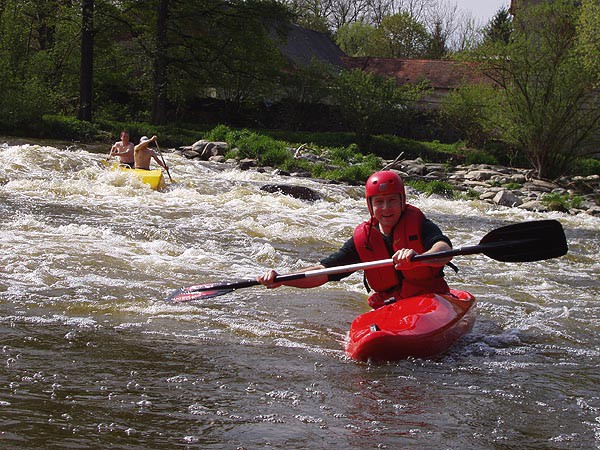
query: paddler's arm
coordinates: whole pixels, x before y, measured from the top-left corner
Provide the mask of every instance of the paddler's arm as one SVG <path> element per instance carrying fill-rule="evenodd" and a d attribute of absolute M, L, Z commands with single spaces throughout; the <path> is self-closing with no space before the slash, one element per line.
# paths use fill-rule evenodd
<path fill-rule="evenodd" d="M 262 275 L 256 278 L 257 281 L 270 289 L 279 287 L 284 285 L 287 286 L 302 288 L 311 288 L 320 286 L 330 280 L 327 275 L 318 275 L 280 283 L 274 282 L 275 277 L 279 274 L 276 271 L 271 269 Z M 324 269 L 325 267 L 321 264 L 306 268 L 294 273 L 302 273 L 307 271 Z"/>
<path fill-rule="evenodd" d="M 151 138 L 138 144 L 134 146 L 134 152 L 136 153 L 148 147 L 149 144 L 156 141 L 158 136 L 154 135 Z"/>
<path fill-rule="evenodd" d="M 164 163 L 161 161 L 156 152 L 156 151 L 153 150 L 152 157 L 156 162 L 158 165 L 162 167 L 166 170 L 168 170 L 168 166 Z"/>
<path fill-rule="evenodd" d="M 282 283 L 274 283 L 273 281 L 276 275 L 278 275 L 276 271 L 271 270 L 256 278 L 258 282 L 270 288 L 275 288 L 283 285 L 302 288 L 311 288 L 323 285 L 329 281 L 338 281 L 352 274 L 351 272 L 334 275 L 316 275 L 309 277 Z M 313 270 L 319 270 L 336 266 L 355 264 L 361 261 L 354 245 L 353 238 L 349 238 L 338 251 L 321 260 L 319 264 L 303 269 L 295 273 L 300 273 Z"/>
<path fill-rule="evenodd" d="M 115 145 L 112 146 L 110 155 L 113 156 L 123 156 L 134 152 L 133 151 L 131 148 L 126 148 L 122 150 L 118 150 L 120 149 Z"/>

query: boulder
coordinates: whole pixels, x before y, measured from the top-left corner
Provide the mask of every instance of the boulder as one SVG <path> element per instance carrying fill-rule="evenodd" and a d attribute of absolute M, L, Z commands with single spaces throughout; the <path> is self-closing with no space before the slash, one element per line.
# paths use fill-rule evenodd
<path fill-rule="evenodd" d="M 424 176 L 427 172 L 427 167 L 423 160 L 419 158 L 415 160 L 408 160 L 402 161 L 401 166 L 401 170 L 410 176 Z"/>
<path fill-rule="evenodd" d="M 184 150 L 182 153 L 183 156 L 188 159 L 194 159 L 199 157 L 201 155 L 198 152 L 191 149 L 187 149 L 189 150 Z"/>
<path fill-rule="evenodd" d="M 518 174 L 512 174 L 510 177 L 510 181 L 515 183 L 524 184 L 527 180 L 527 179 L 524 174 L 516 173 Z"/>
<path fill-rule="evenodd" d="M 296 171 L 298 172 L 294 172 L 290 173 L 290 176 L 295 177 L 304 178 L 308 178 L 312 177 L 312 174 L 310 172 L 306 171 Z"/>
<path fill-rule="evenodd" d="M 522 200 L 518 198 L 515 194 L 508 190 L 504 190 L 499 191 L 493 199 L 493 202 L 501 206 L 505 206 L 512 207 L 519 206 L 523 203 Z"/>
<path fill-rule="evenodd" d="M 466 173 L 465 179 L 470 180 L 477 181 L 481 182 L 489 180 L 494 176 L 499 175 L 498 171 L 492 170 L 473 170 Z"/>
<path fill-rule="evenodd" d="M 258 165 L 257 160 L 253 159 L 250 159 L 246 158 L 248 159 L 243 159 L 239 161 L 238 166 L 239 169 L 244 171 L 257 166 Z"/>
<path fill-rule="evenodd" d="M 591 215 L 594 216 L 600 216 L 600 207 L 595 205 L 593 206 L 592 206 L 586 210 L 586 213 Z"/>
<path fill-rule="evenodd" d="M 488 190 L 480 195 L 479 198 L 479 199 L 484 201 L 493 200 L 497 194 L 497 191 Z"/>
<path fill-rule="evenodd" d="M 209 161 L 219 163 L 224 163 L 225 161 L 225 157 L 222 155 L 217 155 L 215 156 L 211 156 L 209 159 Z"/>
<path fill-rule="evenodd" d="M 320 200 L 322 197 L 315 191 L 307 187 L 302 186 L 279 184 L 268 184 L 261 187 L 260 189 L 266 192 L 273 193 L 279 193 L 291 196 L 292 197 L 303 200 L 314 201 Z"/>
<path fill-rule="evenodd" d="M 530 200 L 518 206 L 519 208 L 524 209 L 530 211 L 542 212 L 546 212 L 549 210 L 548 209 L 544 204 L 537 200 Z"/>
<path fill-rule="evenodd" d="M 203 149 L 200 157 L 205 160 L 207 160 L 211 157 L 216 156 L 223 156 L 226 154 L 228 146 L 226 142 L 207 142 Z"/>
<path fill-rule="evenodd" d="M 543 192 L 548 193 L 553 191 L 555 189 L 560 187 L 554 183 L 549 182 L 542 180 L 535 179 L 526 183 L 524 187 L 530 190 Z"/>
<path fill-rule="evenodd" d="M 201 153 L 208 142 L 207 140 L 202 139 L 192 144 L 191 149 L 199 153 Z"/>

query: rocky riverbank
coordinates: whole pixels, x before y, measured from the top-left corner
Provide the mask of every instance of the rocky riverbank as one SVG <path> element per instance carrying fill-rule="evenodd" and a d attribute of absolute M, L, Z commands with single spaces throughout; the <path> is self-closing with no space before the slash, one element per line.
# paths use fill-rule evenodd
<path fill-rule="evenodd" d="M 573 214 L 586 213 L 600 217 L 600 176 L 594 175 L 585 177 L 577 176 L 569 178 L 565 177 L 555 181 L 550 181 L 534 178 L 532 170 L 486 165 L 460 165 L 453 167 L 437 164 L 428 164 L 418 159 L 409 161 L 402 161 L 392 165 L 408 179 L 417 179 L 429 181 L 438 180 L 447 182 L 457 190 L 463 192 L 469 197 L 476 197 L 481 200 L 501 206 L 516 207 L 534 211 L 545 212 L 552 210 L 559 210 Z"/>
<path fill-rule="evenodd" d="M 552 210 L 559 210 L 573 214 L 584 213 L 600 217 L 600 176 L 596 175 L 584 177 L 578 176 L 551 181 L 536 179 L 531 170 L 489 165 L 452 165 L 426 163 L 420 159 L 414 160 L 389 161 L 385 167 L 398 171 L 405 181 L 420 180 L 428 182 L 441 181 L 449 184 L 464 197 L 479 199 L 499 206 L 516 207 L 534 211 L 545 212 Z M 223 142 L 212 142 L 200 140 L 191 146 L 175 150 L 189 159 L 198 159 L 236 166 L 242 170 L 255 170 L 293 177 L 311 177 L 308 172 L 289 173 L 269 167 L 258 167 L 256 161 L 251 159 L 237 160 L 225 159 L 227 144 Z M 272 192 L 276 191 L 312 201 L 321 197 L 315 192 L 307 193 L 304 187 L 301 192 L 296 192 L 291 185 L 268 185 L 265 190 Z M 302 151 L 302 147 L 290 150 L 296 158 L 306 159 L 312 162 L 328 162 L 311 153 Z"/>

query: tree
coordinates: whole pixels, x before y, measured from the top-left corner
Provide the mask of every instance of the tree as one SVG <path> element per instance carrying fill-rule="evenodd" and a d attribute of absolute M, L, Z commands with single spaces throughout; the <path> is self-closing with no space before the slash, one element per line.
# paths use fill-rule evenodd
<path fill-rule="evenodd" d="M 458 132 L 465 140 L 467 145 L 474 148 L 481 148 L 491 139 L 495 137 L 496 121 L 494 114 L 497 108 L 497 92 L 492 86 L 484 84 L 463 84 L 461 87 L 449 93 L 442 101 L 440 115 L 443 120 Z"/>
<path fill-rule="evenodd" d="M 218 32 L 207 41 L 207 54 L 211 62 L 209 81 L 220 97 L 225 99 L 229 114 L 235 117 L 239 114 L 243 105 L 277 98 L 283 90 L 282 83 L 286 61 L 278 48 L 278 39 L 287 40 L 288 26 L 288 14 L 286 10 L 268 1 L 240 1 L 235 10 L 228 10 L 226 14 L 214 17 L 213 29 Z"/>
<path fill-rule="evenodd" d="M 366 56 L 370 56 L 375 50 L 375 46 L 377 38 L 377 30 L 374 26 L 361 22 L 355 22 L 343 25 L 337 30 L 336 37 L 336 42 L 342 51 L 349 56 L 357 57 Z"/>
<path fill-rule="evenodd" d="M 332 4 L 330 1 L 314 0 L 281 0 L 281 3 L 287 7 L 294 17 L 294 22 L 303 27 L 317 31 L 324 32 L 329 32 L 329 17 L 331 13 L 331 8 Z"/>
<path fill-rule="evenodd" d="M 76 44 L 80 43 L 81 23 L 80 8 L 75 8 L 71 0 L 2 0 L 2 13 L 0 17 L 0 89 L 2 96 L 0 103 L 0 125 L 24 130 L 31 129 L 39 125 L 43 114 L 54 112 L 67 104 L 71 115 L 77 107 L 80 62 Z"/>
<path fill-rule="evenodd" d="M 499 127 L 503 141 L 522 149 L 538 176 L 553 178 L 566 174 L 577 159 L 594 151 L 593 144 L 599 133 L 600 115 L 598 92 L 594 89 L 598 84 L 598 73 L 591 70 L 582 56 L 580 42 L 576 27 L 579 10 L 570 0 L 556 0 L 551 3 L 521 9 L 509 44 L 502 41 L 489 42 L 478 55 L 484 72 L 500 86 Z"/>
<path fill-rule="evenodd" d="M 123 36 L 120 48 L 132 64 L 134 76 L 129 90 L 143 103 L 137 108 L 146 113 L 151 106 L 151 119 L 154 124 L 164 123 L 172 113 L 185 114 L 192 103 L 201 98 L 216 96 L 225 100 L 227 113 L 234 115 L 240 111 L 242 104 L 276 93 L 284 61 L 275 42 L 279 31 L 288 21 L 289 11 L 269 0 L 234 0 L 227 2 L 216 2 L 212 0 L 196 0 L 192 2 L 180 0 L 127 0 L 119 3 L 121 27 L 127 30 L 130 36 Z"/>
<path fill-rule="evenodd" d="M 94 11 L 94 0 L 82 0 L 82 16 L 81 39 L 81 57 L 80 80 L 80 96 L 78 116 L 78 120 L 92 121 L 92 96 L 93 74 L 93 59 L 94 37 L 93 19 Z"/>
<path fill-rule="evenodd" d="M 427 58 L 440 59 L 447 57 L 451 50 L 451 38 L 456 35 L 461 22 L 464 18 L 463 14 L 459 14 L 457 5 L 439 1 L 436 6 L 429 7 L 425 22 L 428 26 L 428 30 L 430 35 L 430 41 L 427 53 Z"/>
<path fill-rule="evenodd" d="M 451 37 L 449 46 L 454 54 L 459 54 L 463 52 L 469 52 L 478 48 L 481 44 L 483 40 L 481 34 L 480 29 L 475 19 L 466 13 L 457 24 L 456 30 Z"/>
<path fill-rule="evenodd" d="M 432 59 L 441 59 L 448 55 L 447 40 L 447 36 L 440 21 L 437 21 L 434 25 L 427 50 L 427 58 Z"/>
<path fill-rule="evenodd" d="M 508 8 L 500 8 L 488 23 L 484 30 L 485 40 L 491 42 L 500 42 L 505 44 L 509 44 L 510 37 L 513 29 L 511 17 Z"/>
<path fill-rule="evenodd" d="M 334 87 L 334 98 L 339 106 L 342 117 L 347 126 L 355 132 L 361 145 L 366 148 L 370 141 L 370 136 L 377 133 L 386 133 L 392 132 L 402 120 L 414 110 L 414 103 L 428 93 L 429 89 L 427 83 L 411 84 L 406 84 L 400 87 L 396 86 L 396 80 L 355 69 L 351 71 L 342 71 Z"/>
<path fill-rule="evenodd" d="M 164 123 L 166 119 L 167 93 L 167 87 L 168 81 L 167 77 L 168 61 L 167 53 L 168 51 L 168 34 L 167 29 L 169 10 L 169 0 L 159 0 L 157 7 L 157 18 L 155 32 L 156 37 L 155 42 L 155 55 L 153 59 L 153 92 L 151 118 L 152 123 L 159 125 Z"/>
<path fill-rule="evenodd" d="M 382 53 L 373 56 L 389 57 L 396 58 L 420 58 L 425 56 L 429 45 L 430 39 L 429 35 L 423 25 L 406 12 L 384 17 L 383 21 L 378 29 L 378 39 L 380 43 L 376 48 Z"/>
<path fill-rule="evenodd" d="M 578 31 L 580 39 L 581 53 L 587 68 L 596 76 L 597 80 L 600 79 L 600 2 L 597 0 L 583 0 L 581 10 L 580 19 L 578 23 Z M 600 88 L 597 84 L 596 89 Z"/>

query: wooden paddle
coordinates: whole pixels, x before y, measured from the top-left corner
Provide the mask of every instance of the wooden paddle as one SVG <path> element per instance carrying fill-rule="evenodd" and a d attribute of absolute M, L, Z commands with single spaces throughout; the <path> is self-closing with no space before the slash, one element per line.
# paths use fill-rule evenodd
<path fill-rule="evenodd" d="M 114 147 L 114 143 L 113 146 L 112 145 L 109 151 L 109 154 L 107 156 L 106 161 L 110 161 L 111 160 L 113 156 L 112 154 Z"/>
<path fill-rule="evenodd" d="M 492 230 L 482 238 L 478 245 L 462 247 L 436 253 L 417 255 L 412 260 L 423 260 L 460 255 L 483 254 L 495 260 L 505 262 L 529 262 L 554 258 L 565 255 L 569 251 L 562 226 L 557 220 L 542 220 L 521 223 L 505 226 Z M 216 283 L 190 286 L 181 288 L 171 293 L 166 300 L 173 303 L 177 303 L 220 296 L 238 289 L 259 285 L 258 281 L 251 279 L 234 282 Z M 274 279 L 278 282 L 283 282 L 322 275 L 336 274 L 353 272 L 358 270 L 371 269 L 393 265 L 393 259 L 389 259 L 314 270 L 294 274 L 280 275 Z"/>
<path fill-rule="evenodd" d="M 161 159 L 163 163 L 168 176 L 171 182 L 173 182 L 173 180 L 171 176 L 167 165 L 165 161 L 161 151 L 157 142 L 155 141 L 156 148 Z"/>

